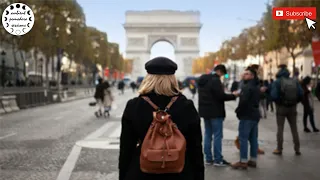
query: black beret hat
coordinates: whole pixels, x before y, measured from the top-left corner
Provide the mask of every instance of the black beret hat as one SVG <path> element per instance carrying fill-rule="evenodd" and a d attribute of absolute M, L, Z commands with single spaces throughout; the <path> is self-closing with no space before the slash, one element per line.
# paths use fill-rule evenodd
<path fill-rule="evenodd" d="M 177 64 L 170 59 L 165 57 L 157 57 L 152 59 L 145 64 L 145 69 L 146 69 L 148 74 L 166 75 L 170 75 L 174 74 L 177 69 Z"/>

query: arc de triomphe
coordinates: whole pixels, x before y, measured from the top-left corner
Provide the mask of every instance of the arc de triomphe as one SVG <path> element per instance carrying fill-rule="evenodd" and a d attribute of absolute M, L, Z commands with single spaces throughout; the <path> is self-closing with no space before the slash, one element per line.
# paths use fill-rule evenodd
<path fill-rule="evenodd" d="M 126 33 L 126 57 L 133 60 L 132 78 L 136 78 L 139 76 L 144 76 L 146 73 L 144 69 L 144 65 L 150 58 L 150 50 L 154 44 L 160 41 L 165 41 L 171 44 L 175 50 L 175 61 L 178 65 L 178 69 L 176 75 L 181 78 L 192 74 L 192 60 L 199 56 L 199 35 L 202 25 L 200 21 L 200 12 L 196 11 L 183 11 L 161 10 L 154 10 L 150 11 L 126 11 L 126 20 L 124 26 Z"/>

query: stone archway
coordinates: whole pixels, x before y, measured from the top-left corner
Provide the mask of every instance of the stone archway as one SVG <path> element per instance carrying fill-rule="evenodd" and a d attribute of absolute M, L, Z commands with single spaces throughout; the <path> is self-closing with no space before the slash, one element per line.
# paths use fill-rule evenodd
<path fill-rule="evenodd" d="M 124 26 L 126 33 L 126 58 L 133 59 L 133 66 L 132 77 L 136 78 L 139 76 L 144 76 L 146 73 L 144 69 L 144 65 L 150 58 L 150 50 L 154 44 L 160 41 L 165 41 L 171 44 L 175 50 L 175 59 L 178 66 L 178 70 L 176 74 L 179 77 L 184 77 L 192 74 L 192 59 L 199 57 L 199 35 L 202 25 L 200 22 L 200 13 L 197 11 L 182 11 L 160 10 L 156 10 L 152 11 L 126 11 L 126 21 Z"/>

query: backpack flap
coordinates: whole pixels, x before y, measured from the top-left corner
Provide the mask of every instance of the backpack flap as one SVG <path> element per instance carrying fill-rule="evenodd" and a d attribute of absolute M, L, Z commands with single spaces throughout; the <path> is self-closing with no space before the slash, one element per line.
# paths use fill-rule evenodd
<path fill-rule="evenodd" d="M 148 149 L 147 153 L 147 157 L 148 161 L 153 162 L 160 162 L 162 163 L 163 161 L 168 162 L 177 161 L 179 158 L 179 150 L 175 149 L 169 149 L 169 151 L 165 150 L 158 150 Z"/>

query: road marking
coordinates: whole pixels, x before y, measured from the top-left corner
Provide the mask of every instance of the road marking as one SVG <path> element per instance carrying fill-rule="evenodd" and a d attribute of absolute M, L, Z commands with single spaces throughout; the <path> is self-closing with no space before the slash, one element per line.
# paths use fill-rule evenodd
<path fill-rule="evenodd" d="M 59 173 L 59 174 L 56 180 L 69 180 L 70 178 L 77 161 L 81 152 L 81 150 L 82 148 L 76 145 L 74 146 L 73 146 L 72 150 L 68 157 Z"/>
<path fill-rule="evenodd" d="M 122 118 L 122 114 L 119 114 L 114 117 L 116 118 Z"/>
<path fill-rule="evenodd" d="M 120 141 L 116 139 L 113 140 L 109 139 L 101 138 L 96 139 L 79 141 L 76 144 L 79 146 L 88 148 L 99 149 L 119 149 L 119 147 Z"/>
<path fill-rule="evenodd" d="M 96 139 L 101 136 L 109 129 L 118 122 L 108 122 L 106 123 L 102 126 L 102 127 L 90 134 L 85 138 L 84 139 L 84 140 L 95 139 Z"/>
<path fill-rule="evenodd" d="M 17 134 L 18 133 L 10 133 L 12 134 L 7 134 L 7 135 L 0 137 L 0 140 L 13 136 Z"/>
<path fill-rule="evenodd" d="M 122 128 L 121 123 L 118 127 L 117 125 L 117 128 L 111 133 L 109 137 L 112 138 L 119 138 L 121 133 L 121 126 Z"/>
<path fill-rule="evenodd" d="M 74 169 L 77 161 L 80 155 L 82 147 L 81 147 L 77 145 L 78 141 L 73 147 L 72 150 L 69 155 L 63 166 L 60 171 L 58 176 L 56 180 L 69 180 Z M 86 140 L 95 139 L 101 136 L 109 129 L 114 125 L 117 123 L 115 122 L 107 122 L 100 128 L 90 134 L 86 137 L 83 139 Z"/>

